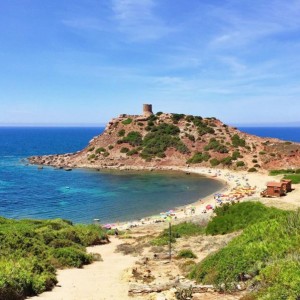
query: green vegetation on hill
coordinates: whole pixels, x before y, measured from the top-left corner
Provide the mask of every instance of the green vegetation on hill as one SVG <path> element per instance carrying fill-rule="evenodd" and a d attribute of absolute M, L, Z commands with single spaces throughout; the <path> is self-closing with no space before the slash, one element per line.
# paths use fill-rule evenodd
<path fill-rule="evenodd" d="M 136 131 L 132 131 L 128 133 L 126 137 L 124 137 L 121 141 L 125 143 L 129 143 L 132 146 L 138 146 L 142 144 L 142 137 L 141 133 L 140 133 Z"/>
<path fill-rule="evenodd" d="M 224 290 L 237 290 L 237 284 L 241 281 L 246 281 L 247 286 L 251 286 L 252 293 L 244 298 L 247 299 L 261 299 L 265 300 L 282 299 L 298 299 L 300 294 L 300 263 L 299 259 L 300 251 L 300 211 L 294 212 L 286 212 L 272 208 L 268 208 L 259 203 L 245 202 L 222 208 L 217 212 L 217 216 L 208 224 L 207 233 L 225 233 L 245 228 L 243 233 L 234 239 L 226 246 L 217 252 L 210 255 L 194 267 L 190 276 L 200 282 L 207 284 L 213 284 Z"/>
<path fill-rule="evenodd" d="M 202 226 L 194 223 L 188 222 L 183 222 L 172 226 L 172 230 L 171 241 L 172 243 L 176 242 L 176 239 L 181 237 L 188 236 L 193 236 L 202 234 L 205 232 L 205 228 Z M 165 229 L 160 235 L 151 241 L 151 244 L 154 245 L 158 246 L 167 245 L 169 242 L 169 229 Z"/>
<path fill-rule="evenodd" d="M 226 146 L 221 144 L 219 141 L 214 138 L 211 138 L 209 142 L 204 148 L 206 151 L 213 150 L 220 153 L 227 153 L 229 152 Z"/>
<path fill-rule="evenodd" d="M 294 184 L 299 184 L 300 182 L 300 174 L 294 174 L 292 175 L 286 175 L 285 174 L 284 179 L 288 179 L 293 181 L 291 182 Z"/>
<path fill-rule="evenodd" d="M 268 208 L 259 202 L 241 202 L 243 203 L 225 204 L 216 208 L 215 211 L 216 216 L 211 220 L 207 226 L 206 231 L 207 234 L 213 235 L 230 233 L 239 230 L 243 229 L 250 225 L 262 220 L 272 219 L 276 218 L 280 215 L 284 215 L 284 212 L 275 208 Z"/>
<path fill-rule="evenodd" d="M 236 147 L 245 147 L 246 145 L 245 139 L 240 138 L 236 133 L 235 135 L 233 135 L 231 139 L 232 143 L 233 146 Z"/>
<path fill-rule="evenodd" d="M 191 158 L 187 160 L 187 163 L 191 163 L 193 164 L 198 163 L 202 163 L 203 161 L 207 162 L 211 157 L 209 153 L 207 152 L 196 152 Z"/>
<path fill-rule="evenodd" d="M 24 299 L 25 297 L 38 294 L 46 290 L 50 290 L 56 283 L 56 268 L 71 267 L 81 267 L 82 265 L 90 263 L 93 259 L 92 255 L 86 253 L 85 247 L 91 245 L 100 244 L 106 236 L 102 229 L 93 225 L 72 225 L 72 223 L 61 219 L 51 220 L 21 220 L 19 221 L 7 219 L 0 217 L 0 299 L 12 300 Z"/>
<path fill-rule="evenodd" d="M 127 120 L 122 121 L 123 126 L 124 125 L 128 125 L 132 123 L 132 119 L 130 118 L 125 119 Z"/>
<path fill-rule="evenodd" d="M 156 126 L 155 125 L 151 126 L 150 131 L 144 138 L 142 143 L 143 149 L 141 153 L 141 157 L 145 159 L 150 159 L 156 157 L 165 157 L 165 152 L 169 147 L 173 147 L 178 151 L 182 153 L 189 153 L 187 146 L 181 141 L 179 135 L 180 131 L 178 127 L 172 124 L 163 123 Z"/>
<path fill-rule="evenodd" d="M 279 175 L 283 174 L 285 176 L 282 178 L 292 180 L 292 183 L 295 184 L 299 184 L 300 182 L 300 169 L 279 169 L 277 170 L 272 170 L 268 173 L 272 176 Z"/>

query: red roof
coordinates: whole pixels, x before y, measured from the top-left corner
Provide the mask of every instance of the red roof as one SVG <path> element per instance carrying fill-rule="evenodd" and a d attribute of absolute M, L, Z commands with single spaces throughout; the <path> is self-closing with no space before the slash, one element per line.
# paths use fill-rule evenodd
<path fill-rule="evenodd" d="M 282 182 L 268 182 L 267 185 L 269 187 L 280 187 L 281 188 L 283 184 Z"/>

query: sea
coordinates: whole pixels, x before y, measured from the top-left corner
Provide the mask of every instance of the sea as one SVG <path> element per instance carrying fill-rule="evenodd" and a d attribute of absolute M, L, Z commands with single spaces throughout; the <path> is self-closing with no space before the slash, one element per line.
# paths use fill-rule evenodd
<path fill-rule="evenodd" d="M 190 204 L 215 192 L 223 187 L 222 182 L 198 175 L 169 172 L 100 171 L 85 169 L 75 169 L 69 172 L 48 167 L 40 170 L 35 166 L 27 165 L 26 158 L 33 155 L 41 155 L 74 152 L 80 150 L 88 145 L 89 140 L 103 132 L 104 128 L 98 127 L 89 128 L 27 127 L 0 127 L 0 216 L 17 219 L 24 218 L 44 219 L 61 218 L 70 220 L 76 223 L 92 223 L 94 219 L 99 219 L 101 223 L 124 221 L 139 219 L 149 215 L 155 215 L 182 205 Z M 292 141 L 300 142 L 300 128 L 248 128 L 242 127 L 242 131 L 265 137 L 276 137 Z"/>

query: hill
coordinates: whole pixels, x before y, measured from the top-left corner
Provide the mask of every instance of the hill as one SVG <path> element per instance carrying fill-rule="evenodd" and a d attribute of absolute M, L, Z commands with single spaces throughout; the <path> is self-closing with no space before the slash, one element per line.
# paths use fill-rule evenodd
<path fill-rule="evenodd" d="M 160 112 L 153 114 L 151 108 L 150 111 L 144 111 L 143 115 L 131 115 L 123 114 L 109 122 L 102 134 L 93 138 L 85 149 L 74 153 L 30 157 L 29 162 L 33 164 L 46 165 L 63 168 L 87 167 L 92 168 L 160 167 L 192 165 L 210 167 L 224 167 L 234 169 L 253 171 L 265 169 L 291 168 L 300 166 L 300 144 L 272 138 L 262 138 L 242 132 L 236 128 L 227 125 L 215 118 L 206 118 L 199 116 Z"/>

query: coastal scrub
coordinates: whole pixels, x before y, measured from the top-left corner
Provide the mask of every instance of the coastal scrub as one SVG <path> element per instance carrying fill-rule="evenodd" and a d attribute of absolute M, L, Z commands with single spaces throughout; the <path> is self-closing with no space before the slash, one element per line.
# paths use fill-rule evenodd
<path fill-rule="evenodd" d="M 25 297 L 35 295 L 51 289 L 57 283 L 56 274 L 56 268 L 73 267 L 80 267 L 93 261 L 93 256 L 86 253 L 85 247 L 102 243 L 106 236 L 102 229 L 94 225 L 74 225 L 70 222 L 62 219 L 48 220 L 12 220 L 0 217 L 0 299 L 25 299 Z"/>

